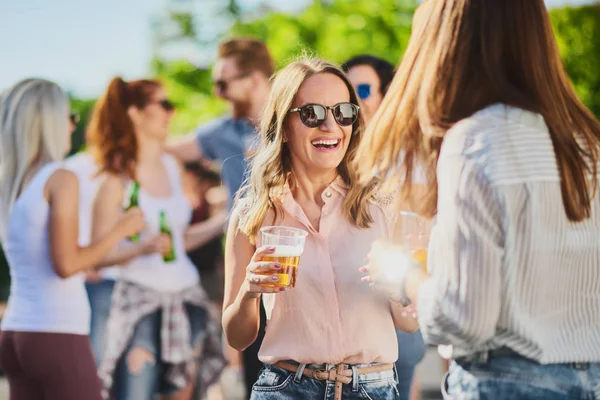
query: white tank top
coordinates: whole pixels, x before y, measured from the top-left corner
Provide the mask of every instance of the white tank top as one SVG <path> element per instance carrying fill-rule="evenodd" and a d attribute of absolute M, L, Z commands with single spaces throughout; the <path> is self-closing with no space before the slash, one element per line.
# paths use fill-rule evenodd
<path fill-rule="evenodd" d="M 66 159 L 64 163 L 65 167 L 77 175 L 79 183 L 79 246 L 88 246 L 91 242 L 91 233 L 93 214 L 93 206 L 96 194 L 101 180 L 100 176 L 96 176 L 96 172 L 98 171 L 98 167 L 89 153 L 82 152 Z M 118 277 L 120 267 L 110 267 L 99 270 L 100 276 L 105 279 L 114 280 Z"/>
<path fill-rule="evenodd" d="M 181 291 L 199 283 L 199 276 L 196 268 L 186 254 L 184 243 L 184 234 L 190 223 L 192 214 L 192 208 L 184 195 L 179 167 L 171 155 L 164 154 L 162 160 L 168 174 L 172 192 L 170 197 L 159 198 L 150 196 L 141 186 L 139 193 L 139 205 L 145 216 L 147 226 L 146 231 L 141 234 L 141 239 L 145 235 L 154 235 L 160 232 L 159 216 L 161 211 L 165 211 L 173 237 L 173 244 L 176 260 L 169 263 L 165 263 L 161 254 L 151 254 L 138 257 L 131 261 L 121 270 L 119 278 L 151 289 L 163 293 L 169 293 Z M 124 199 L 124 206 L 128 205 L 131 188 L 131 182 L 126 187 Z"/>
<path fill-rule="evenodd" d="M 81 334 L 88 334 L 90 325 L 90 307 L 84 284 L 84 273 L 79 273 L 67 279 L 63 279 L 57 275 L 51 262 L 48 231 L 49 227 L 49 206 L 44 196 L 44 188 L 48 179 L 58 168 L 62 167 L 62 163 L 52 163 L 43 167 L 34 177 L 16 201 L 9 217 L 6 239 L 3 244 L 9 266 L 12 281 L 8 306 L 1 325 L 2 330 L 34 332 L 47 332 Z"/>

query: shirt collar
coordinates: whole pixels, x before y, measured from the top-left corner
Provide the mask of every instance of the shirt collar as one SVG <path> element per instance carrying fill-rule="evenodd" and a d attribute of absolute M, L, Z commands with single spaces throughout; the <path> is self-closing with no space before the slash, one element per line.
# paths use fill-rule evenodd
<path fill-rule="evenodd" d="M 338 175 L 334 180 L 324 191 L 322 195 L 329 198 L 333 196 L 326 196 L 327 192 L 331 193 L 335 192 L 344 198 L 345 198 L 347 194 L 350 186 L 345 183 L 341 176 Z M 275 197 L 282 197 L 284 202 L 288 195 L 292 196 L 291 195 L 291 189 L 289 184 L 290 180 L 288 177 L 283 187 L 279 192 L 280 193 L 275 193 Z"/>

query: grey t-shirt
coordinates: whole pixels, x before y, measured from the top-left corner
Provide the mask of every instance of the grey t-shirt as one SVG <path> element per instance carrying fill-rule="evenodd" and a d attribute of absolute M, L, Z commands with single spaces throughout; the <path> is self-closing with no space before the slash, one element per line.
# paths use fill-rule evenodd
<path fill-rule="evenodd" d="M 198 142 L 202 152 L 205 157 L 210 160 L 215 161 L 221 164 L 221 177 L 224 184 L 229 192 L 229 207 L 233 206 L 233 201 L 237 192 L 244 182 L 248 168 L 246 156 L 246 152 L 256 136 L 256 131 L 251 122 L 246 119 L 235 119 L 227 117 L 214 120 L 205 125 L 198 128 L 196 132 Z"/>

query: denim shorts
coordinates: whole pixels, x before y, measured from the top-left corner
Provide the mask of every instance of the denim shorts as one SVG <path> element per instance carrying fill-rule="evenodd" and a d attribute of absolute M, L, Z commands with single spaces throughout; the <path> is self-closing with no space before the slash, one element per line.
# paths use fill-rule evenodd
<path fill-rule="evenodd" d="M 416 367 L 424 357 L 427 347 L 424 342 L 420 330 L 411 333 L 399 330 L 396 330 L 398 345 L 398 359 L 395 364 L 397 372 L 398 385 L 398 389 L 400 396 L 400 400 L 409 400 L 412 383 Z"/>
<path fill-rule="evenodd" d="M 335 382 L 315 380 L 299 373 L 291 372 L 272 365 L 265 365 L 252 389 L 250 400 L 334 400 Z M 368 374 L 360 375 L 359 379 L 343 386 L 342 399 L 363 400 L 399 400 L 395 368 L 391 370 Z M 311 368 L 332 368 L 335 366 L 311 365 Z M 297 364 L 293 361 L 287 361 L 288 363 Z M 366 367 L 369 365 L 362 365 L 358 367 Z"/>
<path fill-rule="evenodd" d="M 137 324 L 134 334 L 115 371 L 115 399 L 120 400 L 152 399 L 156 392 L 166 396 L 176 394 L 180 389 L 167 382 L 164 378 L 164 373 L 168 365 L 160 361 L 161 355 L 161 321 L 162 313 L 160 310 L 146 316 Z M 186 303 L 185 308 L 189 318 L 191 333 L 191 343 L 192 347 L 201 340 L 205 332 L 207 318 L 207 311 L 202 308 Z M 143 348 L 149 352 L 154 360 L 152 363 L 146 363 L 141 371 L 134 373 L 130 371 L 127 362 L 128 352 L 137 347 Z"/>
<path fill-rule="evenodd" d="M 442 392 L 445 400 L 569 400 L 600 400 L 600 363 L 547 364 L 543 365 L 515 354 L 481 359 L 472 359 L 467 361 L 460 359 L 452 362 L 442 384 Z"/>

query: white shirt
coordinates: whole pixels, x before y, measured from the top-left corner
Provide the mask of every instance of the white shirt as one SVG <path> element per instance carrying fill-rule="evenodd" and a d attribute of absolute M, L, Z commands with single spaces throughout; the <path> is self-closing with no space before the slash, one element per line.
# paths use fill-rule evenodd
<path fill-rule="evenodd" d="M 184 242 L 184 235 L 190 223 L 192 214 L 192 208 L 184 195 L 179 167 L 172 156 L 165 154 L 162 158 L 168 174 L 172 190 L 171 196 L 163 198 L 152 197 L 141 187 L 139 193 L 139 207 L 144 213 L 147 229 L 140 235 L 155 235 L 160 233 L 159 215 L 161 210 L 165 211 L 173 237 L 173 244 L 176 258 L 175 262 L 165 263 L 161 254 L 156 253 L 137 257 L 131 261 L 121 270 L 120 279 L 128 281 L 162 293 L 178 292 L 191 287 L 199 283 L 198 271 L 186 254 Z M 124 200 L 124 206 L 128 205 L 131 188 L 129 183 Z"/>
<path fill-rule="evenodd" d="M 77 175 L 79 183 L 79 246 L 88 246 L 91 242 L 91 237 L 93 214 L 93 205 L 98 188 L 100 179 L 97 175 L 98 167 L 89 153 L 81 152 L 65 160 L 65 167 Z M 98 270 L 101 277 L 105 279 L 115 280 L 118 276 L 120 267 L 111 267 Z"/>
<path fill-rule="evenodd" d="M 84 284 L 84 273 L 78 273 L 64 280 L 56 274 L 51 261 L 49 238 L 49 206 L 44 196 L 44 188 L 48 179 L 62 164 L 53 162 L 42 168 L 30 182 L 16 201 L 9 217 L 6 239 L 3 244 L 8 262 L 12 281 L 7 310 L 2 320 L 2 330 L 9 331 L 68 333 L 75 334 L 88 334 L 90 325 L 90 307 Z"/>
<path fill-rule="evenodd" d="M 580 223 L 569 223 L 563 207 L 558 170 L 550 134 L 543 118 L 539 115 L 498 104 L 491 106 L 456 124 L 445 136 L 438 163 L 438 208 L 437 223 L 432 232 L 429 248 L 430 279 L 421 287 L 419 295 L 419 322 L 425 341 L 434 344 L 453 344 L 455 357 L 506 346 L 524 356 L 542 363 L 599 362 L 600 356 L 600 193 L 593 200 L 591 218 Z"/>

